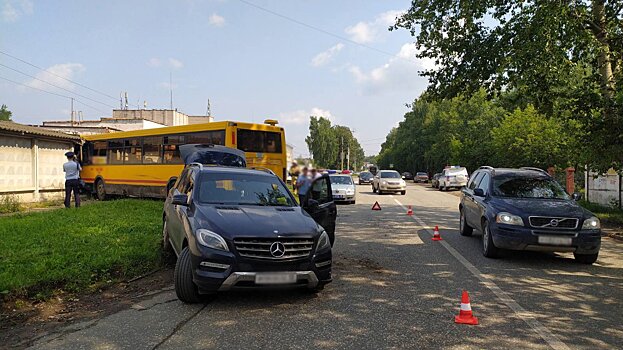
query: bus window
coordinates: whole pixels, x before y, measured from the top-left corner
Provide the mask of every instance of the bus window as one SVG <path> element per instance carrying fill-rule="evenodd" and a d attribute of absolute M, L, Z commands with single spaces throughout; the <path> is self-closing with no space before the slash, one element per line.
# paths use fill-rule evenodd
<path fill-rule="evenodd" d="M 108 142 L 107 161 L 108 164 L 123 164 L 124 157 L 123 156 L 123 148 L 124 144 L 123 140 L 112 140 Z"/>
<path fill-rule="evenodd" d="M 91 144 L 89 151 L 93 151 L 92 152 L 91 164 L 100 165 L 108 163 L 106 158 L 108 145 L 106 141 L 97 141 L 92 143 L 88 142 L 85 144 Z"/>
<path fill-rule="evenodd" d="M 145 137 L 143 140 L 143 164 L 157 164 L 161 163 L 162 137 Z"/>
<path fill-rule="evenodd" d="M 173 135 L 164 137 L 163 154 L 163 163 L 168 164 L 182 164 L 183 162 L 179 150 L 178 145 L 185 143 L 185 139 L 184 135 Z"/>
<path fill-rule="evenodd" d="M 124 163 L 127 164 L 141 164 L 142 160 L 142 147 L 140 138 L 125 140 L 124 157 L 125 158 Z"/>
<path fill-rule="evenodd" d="M 238 129 L 237 133 L 238 143 L 238 148 L 246 152 L 276 153 L 282 153 L 281 134 L 278 132 L 273 132 L 250 130 L 242 129 Z"/>
<path fill-rule="evenodd" d="M 190 144 L 208 144 L 221 145 L 225 145 L 225 130 L 217 130 L 213 131 L 209 131 L 186 134 L 186 138 L 185 143 Z"/>

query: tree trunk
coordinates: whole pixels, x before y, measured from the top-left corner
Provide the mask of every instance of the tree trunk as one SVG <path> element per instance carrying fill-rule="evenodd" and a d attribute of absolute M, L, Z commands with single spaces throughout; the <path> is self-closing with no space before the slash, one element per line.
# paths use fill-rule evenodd
<path fill-rule="evenodd" d="M 600 45 L 598 57 L 598 63 L 601 82 L 601 88 L 603 96 L 608 100 L 612 100 L 615 92 L 615 82 L 612 68 L 611 55 L 607 36 L 606 21 L 605 0 L 593 0 L 592 5 L 592 30 Z"/>

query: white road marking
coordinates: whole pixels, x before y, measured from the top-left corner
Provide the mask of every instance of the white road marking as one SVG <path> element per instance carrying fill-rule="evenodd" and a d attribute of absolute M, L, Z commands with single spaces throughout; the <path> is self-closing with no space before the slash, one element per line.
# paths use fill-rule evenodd
<path fill-rule="evenodd" d="M 570 348 L 548 329 L 543 324 L 539 322 L 535 314 L 526 310 L 490 279 L 488 278 L 447 242 L 442 240 L 437 242 L 443 246 L 450 253 L 483 284 L 496 295 L 498 299 L 508 306 L 512 310 L 523 320 L 550 346 L 554 349 L 566 350 Z M 433 232 L 430 227 L 420 217 L 413 215 L 412 218 L 432 236 Z M 392 196 L 391 196 L 397 204 L 406 210 L 407 209 L 402 203 Z"/>

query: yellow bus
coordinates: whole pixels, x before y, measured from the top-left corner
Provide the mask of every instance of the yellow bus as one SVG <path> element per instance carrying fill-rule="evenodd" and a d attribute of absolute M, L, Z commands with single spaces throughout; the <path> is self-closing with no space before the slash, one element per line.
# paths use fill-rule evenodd
<path fill-rule="evenodd" d="M 83 169 L 80 177 L 99 199 L 104 199 L 108 195 L 122 195 L 163 198 L 183 169 L 183 161 L 180 156 L 179 146 L 185 144 L 208 144 L 221 145 L 239 149 L 245 152 L 248 167 L 262 167 L 270 169 L 285 181 L 287 174 L 285 130 L 274 120 L 267 120 L 262 124 L 225 121 L 200 124 L 168 127 L 83 136 L 84 141 L 80 151 L 80 159 Z"/>

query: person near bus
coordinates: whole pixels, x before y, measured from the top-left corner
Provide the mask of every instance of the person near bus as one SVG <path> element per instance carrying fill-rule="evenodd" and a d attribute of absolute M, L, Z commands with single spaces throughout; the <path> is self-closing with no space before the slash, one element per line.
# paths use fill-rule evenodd
<path fill-rule="evenodd" d="M 75 158 L 75 154 L 72 152 L 68 152 L 64 154 L 67 158 L 67 162 L 63 164 L 63 170 L 65 173 L 65 199 L 64 204 L 66 208 L 69 208 L 71 203 L 71 195 L 73 191 L 75 201 L 75 206 L 80 208 L 80 198 L 79 194 L 80 180 L 80 176 L 81 166 Z"/>
<path fill-rule="evenodd" d="M 297 192 L 297 187 L 296 182 L 297 184 L 297 178 L 298 178 L 300 174 L 300 170 L 297 162 L 295 161 L 294 161 L 291 166 L 289 170 L 289 173 L 291 177 L 291 183 L 293 187 L 295 195 Z"/>
<path fill-rule="evenodd" d="M 299 203 L 302 204 L 306 201 L 305 200 L 306 196 L 312 184 L 312 180 L 309 176 L 309 172 L 307 167 L 303 167 L 301 174 L 298 176 L 297 181 L 297 186 L 299 199 Z"/>

